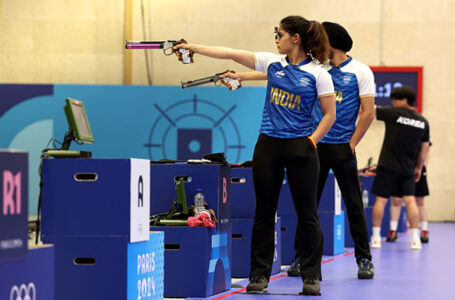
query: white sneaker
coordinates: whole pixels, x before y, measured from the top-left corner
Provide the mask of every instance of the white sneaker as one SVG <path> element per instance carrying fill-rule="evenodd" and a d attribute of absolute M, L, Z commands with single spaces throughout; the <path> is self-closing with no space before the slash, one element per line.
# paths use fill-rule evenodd
<path fill-rule="evenodd" d="M 410 249 L 413 250 L 420 250 L 422 249 L 422 245 L 420 239 L 411 239 L 410 242 Z"/>
<path fill-rule="evenodd" d="M 381 237 L 379 237 L 371 236 L 371 243 L 370 247 L 373 248 L 379 248 L 383 247 L 381 245 Z"/>

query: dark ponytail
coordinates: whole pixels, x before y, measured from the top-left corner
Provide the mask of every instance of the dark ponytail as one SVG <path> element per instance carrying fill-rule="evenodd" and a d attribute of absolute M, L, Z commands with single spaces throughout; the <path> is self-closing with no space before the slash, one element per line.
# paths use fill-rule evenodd
<path fill-rule="evenodd" d="M 327 60 L 330 48 L 328 37 L 324 27 L 320 22 L 316 21 L 309 21 L 303 17 L 297 16 L 289 16 L 281 20 L 280 24 L 281 28 L 290 34 L 290 35 L 299 34 L 301 41 L 301 47 L 304 52 L 312 56 L 312 58 L 317 60 L 322 63 Z"/>

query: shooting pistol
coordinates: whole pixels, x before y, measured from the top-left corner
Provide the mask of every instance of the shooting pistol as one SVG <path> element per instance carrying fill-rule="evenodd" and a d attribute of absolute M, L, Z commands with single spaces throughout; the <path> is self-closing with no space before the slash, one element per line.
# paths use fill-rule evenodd
<path fill-rule="evenodd" d="M 157 41 L 125 41 L 125 49 L 163 49 L 163 53 L 168 56 L 174 54 L 173 48 L 174 46 L 182 43 L 186 43 L 186 40 L 182 39 L 178 41 L 177 40 Z M 185 64 L 193 63 L 193 51 L 180 48 L 177 53 L 180 61 Z"/>
<path fill-rule="evenodd" d="M 219 86 L 223 84 L 227 86 L 230 90 L 234 90 L 241 87 L 241 83 L 239 80 L 226 77 L 222 78 L 220 76 L 229 72 L 233 72 L 235 71 L 226 70 L 226 71 L 207 77 L 194 80 L 187 81 L 185 82 L 181 82 L 182 89 L 193 87 L 213 82 L 215 86 Z"/>

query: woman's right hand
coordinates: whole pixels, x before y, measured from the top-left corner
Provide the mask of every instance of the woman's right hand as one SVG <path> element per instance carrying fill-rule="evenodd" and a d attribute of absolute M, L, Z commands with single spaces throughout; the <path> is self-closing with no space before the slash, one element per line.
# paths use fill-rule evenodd
<path fill-rule="evenodd" d="M 193 61 L 192 57 L 194 52 L 192 49 L 192 45 L 189 44 L 185 41 L 174 46 L 172 50 L 176 55 L 177 56 L 179 61 L 187 60 L 189 59 L 191 63 Z M 185 62 L 185 63 L 189 63 L 189 62 Z M 185 54 L 185 58 L 184 56 Z"/>
<path fill-rule="evenodd" d="M 184 41 L 185 42 L 182 42 L 178 44 L 176 44 L 173 48 L 173 49 L 175 53 L 178 49 L 182 48 L 188 50 L 192 47 L 191 46 L 188 42 Z"/>

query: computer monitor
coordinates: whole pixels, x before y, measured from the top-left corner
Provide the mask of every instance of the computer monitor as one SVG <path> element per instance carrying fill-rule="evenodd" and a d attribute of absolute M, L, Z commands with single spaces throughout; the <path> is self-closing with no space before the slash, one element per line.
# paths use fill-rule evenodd
<path fill-rule="evenodd" d="M 69 128 L 64 137 L 64 140 L 60 149 L 44 149 L 41 158 L 41 164 L 39 168 L 40 172 L 40 191 L 39 195 L 36 228 L 36 238 L 35 242 L 37 245 L 40 229 L 41 194 L 42 182 L 42 178 L 41 174 L 42 168 L 43 158 L 91 158 L 91 152 L 83 151 L 77 151 L 69 150 L 70 145 L 73 140 L 84 143 L 93 143 L 94 139 L 92 133 L 88 120 L 83 102 L 79 100 L 68 98 L 66 98 L 66 103 L 64 106 L 64 110 Z"/>
<path fill-rule="evenodd" d="M 93 143 L 94 139 L 92 133 L 88 120 L 84 105 L 82 101 L 70 98 L 66 98 L 66 103 L 64 109 L 69 128 L 69 131 L 62 146 L 62 150 L 68 150 L 70 144 L 72 140 L 85 143 Z"/>
<path fill-rule="evenodd" d="M 69 150 L 70 145 L 73 140 L 79 143 L 93 143 L 94 140 L 83 103 L 82 101 L 70 98 L 67 98 L 64 106 L 64 110 L 69 128 L 64 137 L 64 141 L 62 142 L 62 146 L 58 149 L 44 149 L 43 153 L 45 157 L 74 158 L 91 158 L 91 152 Z"/>

